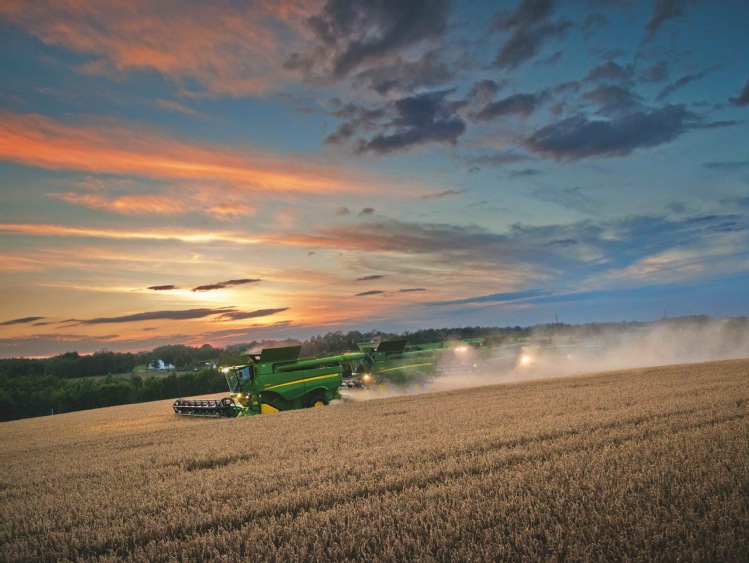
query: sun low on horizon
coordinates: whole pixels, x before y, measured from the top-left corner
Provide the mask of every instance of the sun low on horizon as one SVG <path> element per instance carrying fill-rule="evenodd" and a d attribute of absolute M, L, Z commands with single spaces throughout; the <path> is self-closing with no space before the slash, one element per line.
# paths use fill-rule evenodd
<path fill-rule="evenodd" d="M 164 344 L 225 345 L 268 339 L 304 338 L 336 330 L 410 331 L 426 328 L 652 320 L 668 315 L 745 316 L 749 307 L 749 3 L 740 0 L 562 1 L 335 0 L 234 2 L 183 1 L 104 3 L 88 0 L 5 1 L 1 5 L 0 114 L 0 357 L 47 356 L 68 352 L 149 350 Z"/>

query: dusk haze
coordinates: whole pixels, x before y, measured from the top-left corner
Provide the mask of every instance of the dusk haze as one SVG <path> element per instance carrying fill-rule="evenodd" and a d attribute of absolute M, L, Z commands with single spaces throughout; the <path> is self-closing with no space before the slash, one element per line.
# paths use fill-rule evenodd
<path fill-rule="evenodd" d="M 0 3 L 0 291 L 0 357 L 41 357 L 69 352 L 141 351 L 168 344 L 225 346 L 269 339 L 302 339 L 332 331 L 377 330 L 399 333 L 427 328 L 636 321 L 693 315 L 736 317 L 749 315 L 749 3 L 745 0 L 562 1 L 330 0 L 231 2 L 180 1 L 4 0 Z"/>

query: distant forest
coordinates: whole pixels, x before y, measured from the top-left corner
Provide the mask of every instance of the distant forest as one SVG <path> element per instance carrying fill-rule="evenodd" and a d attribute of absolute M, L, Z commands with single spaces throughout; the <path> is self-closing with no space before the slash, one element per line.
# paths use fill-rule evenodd
<path fill-rule="evenodd" d="M 302 345 L 301 356 L 322 357 L 357 350 L 357 343 L 375 340 L 406 339 L 412 344 L 471 338 L 491 338 L 495 343 L 510 342 L 531 336 L 572 335 L 579 337 L 593 335 L 609 330 L 636 330 L 651 323 L 617 323 L 573 325 L 555 323 L 530 327 L 472 327 L 428 329 L 396 334 L 377 331 L 345 333 L 338 331 L 312 337 L 308 340 L 256 341 L 219 348 L 206 344 L 200 347 L 177 345 L 162 346 L 148 352 L 120 353 L 104 350 L 86 356 L 73 351 L 49 358 L 18 358 L 0 359 L 0 421 L 5 421 L 117 405 L 222 392 L 226 387 L 224 376 L 213 366 L 242 364 L 242 353 L 255 353 L 266 347 L 277 347 L 281 345 Z M 147 366 L 160 360 L 175 367 L 169 372 L 145 371 Z M 676 319 L 668 322 L 710 322 L 710 317 L 701 316 Z"/>

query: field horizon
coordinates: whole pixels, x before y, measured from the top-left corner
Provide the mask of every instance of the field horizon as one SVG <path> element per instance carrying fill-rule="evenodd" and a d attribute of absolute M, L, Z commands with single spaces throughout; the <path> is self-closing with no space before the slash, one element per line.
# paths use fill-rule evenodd
<path fill-rule="evenodd" d="M 623 370 L 335 404 L 331 407 L 228 420 L 185 418 L 172 414 L 172 399 L 0 423 L 2 450 L 0 560 L 189 560 L 388 559 L 428 560 L 669 558 L 739 560 L 749 555 L 749 358 Z"/>

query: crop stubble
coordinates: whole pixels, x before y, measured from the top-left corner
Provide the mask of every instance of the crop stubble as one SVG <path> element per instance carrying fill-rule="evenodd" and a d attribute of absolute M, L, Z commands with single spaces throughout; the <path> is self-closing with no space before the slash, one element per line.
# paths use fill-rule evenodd
<path fill-rule="evenodd" d="M 748 560 L 749 551 L 749 359 L 623 371 L 605 374 L 378 400 L 234 420 L 188 419 L 171 414 L 170 401 L 111 408 L 1 424 L 0 553 L 1 560 L 109 560 L 123 558 L 153 561 L 227 559 L 280 560 L 320 559 L 457 560 L 528 559 L 649 559 Z"/>

